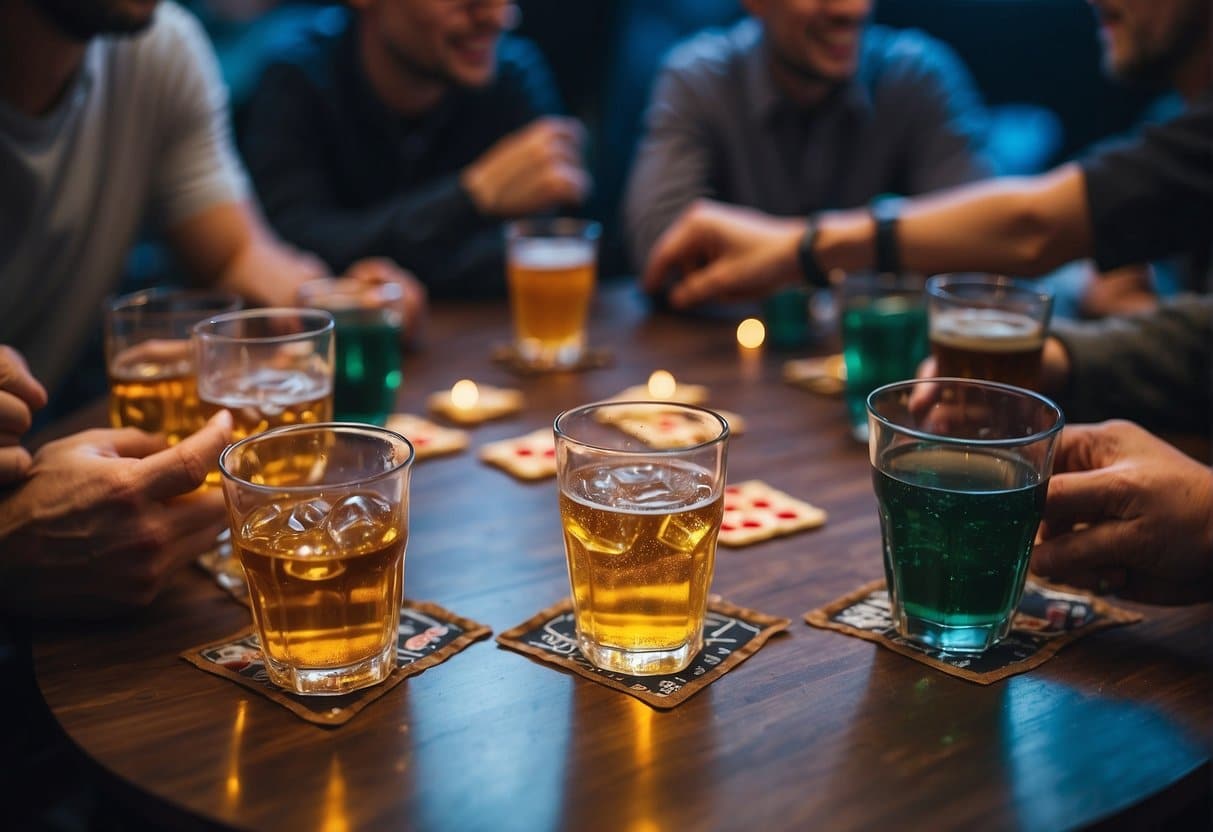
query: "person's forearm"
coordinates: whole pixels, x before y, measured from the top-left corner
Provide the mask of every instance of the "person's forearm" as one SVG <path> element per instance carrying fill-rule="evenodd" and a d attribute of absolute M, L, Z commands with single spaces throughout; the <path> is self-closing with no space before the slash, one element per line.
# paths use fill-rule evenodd
<path fill-rule="evenodd" d="M 1081 170 L 1075 165 L 1068 165 L 1038 177 L 994 180 L 904 202 L 897 228 L 897 240 L 901 269 L 926 273 L 973 270 L 1036 276 L 1091 252 L 1090 226 Z M 814 251 L 816 258 L 823 269 L 861 270 L 875 266 L 875 225 L 866 211 L 849 211 L 822 215 Z"/>

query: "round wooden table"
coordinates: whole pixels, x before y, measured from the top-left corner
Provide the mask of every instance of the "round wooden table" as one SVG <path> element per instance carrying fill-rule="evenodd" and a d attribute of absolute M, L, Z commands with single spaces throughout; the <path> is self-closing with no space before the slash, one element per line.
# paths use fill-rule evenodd
<path fill-rule="evenodd" d="M 656 367 L 711 388 L 710 404 L 745 415 L 750 429 L 730 446 L 729 479 L 759 478 L 828 510 L 826 527 L 743 549 L 721 549 L 713 590 L 734 603 L 792 619 L 791 628 L 730 673 L 672 711 L 658 711 L 628 696 L 483 641 L 399 685 L 340 729 L 311 725 L 261 696 L 180 660 L 181 650 L 231 634 L 249 614 L 195 569 L 183 574 L 154 605 L 133 618 L 84 629 L 45 628 L 34 635 L 35 673 L 46 702 L 68 736 L 93 760 L 114 792 L 137 811 L 172 828 L 219 825 L 250 829 L 619 829 L 1071 828 L 1096 823 L 1149 824 L 1208 794 L 1211 730 L 1211 605 L 1146 609 L 1146 622 L 1090 634 L 1031 672 L 986 687 L 950 677 L 868 642 L 805 626 L 801 615 L 882 574 L 878 527 L 865 448 L 850 439 L 842 400 L 817 397 L 780 381 L 783 354 L 741 355 L 731 321 L 649 316 L 633 290 L 621 286 L 601 293 L 593 317 L 592 342 L 615 351 L 615 366 L 576 374 L 516 378 L 488 357 L 510 334 L 505 304 L 438 306 L 427 331 L 427 347 L 405 359 L 402 409 L 421 414 L 426 395 L 464 377 L 523 389 L 528 404 L 520 415 L 474 428 L 471 452 L 419 463 L 414 470 L 405 592 L 504 631 L 568 594 L 554 480 L 525 485 L 476 460 L 479 445 L 549 425 L 558 411 L 644 381 Z"/>

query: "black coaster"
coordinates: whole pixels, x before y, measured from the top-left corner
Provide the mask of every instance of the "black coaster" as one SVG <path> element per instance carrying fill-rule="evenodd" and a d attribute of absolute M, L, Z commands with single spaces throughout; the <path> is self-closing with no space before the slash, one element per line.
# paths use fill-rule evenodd
<path fill-rule="evenodd" d="M 397 667 L 386 680 L 372 687 L 337 696 L 303 696 L 282 690 L 270 682 L 265 668 L 257 635 L 250 628 L 223 639 L 185 651 L 180 656 L 202 670 L 229 679 L 278 703 L 309 723 L 333 727 L 345 724 L 368 705 L 385 694 L 406 678 L 443 662 L 472 644 L 492 634 L 490 628 L 452 613 L 436 604 L 406 600 L 402 608 L 398 632 Z"/>
<path fill-rule="evenodd" d="M 718 598 L 710 598 L 705 619 L 705 646 L 686 669 L 676 674 L 635 676 L 597 669 L 584 657 L 577 645 L 571 598 L 561 601 L 496 637 L 498 644 L 554 665 L 633 696 L 655 708 L 666 709 L 675 707 L 738 665 L 764 645 L 771 636 L 787 629 L 789 621 L 730 604 Z"/>
<path fill-rule="evenodd" d="M 522 376 L 532 376 L 566 372 L 579 372 L 613 366 L 615 359 L 613 352 L 606 348 L 587 347 L 576 364 L 568 367 L 554 368 L 536 367 L 523 360 L 518 354 L 513 344 L 498 344 L 493 348 L 491 359 L 516 374 Z"/>
<path fill-rule="evenodd" d="M 948 674 L 981 684 L 988 684 L 1032 669 L 1044 663 L 1065 646 L 1087 634 L 1110 627 L 1141 621 L 1144 617 L 1071 589 L 1028 579 L 1012 624 L 1012 632 L 1002 641 L 980 655 L 951 653 L 918 645 L 899 636 L 894 629 L 885 582 L 877 579 L 825 606 L 804 615 L 805 621 L 812 626 L 833 630 L 871 641 Z"/>

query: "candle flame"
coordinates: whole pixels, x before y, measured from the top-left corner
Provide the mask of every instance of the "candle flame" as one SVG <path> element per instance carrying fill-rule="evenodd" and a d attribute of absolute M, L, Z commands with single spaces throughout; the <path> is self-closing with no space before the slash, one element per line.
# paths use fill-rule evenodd
<path fill-rule="evenodd" d="M 739 344 L 746 348 L 756 348 L 764 344 L 766 331 L 763 322 L 755 318 L 747 318 L 738 325 L 736 337 Z"/>
<path fill-rule="evenodd" d="M 461 409 L 469 409 L 473 407 L 477 404 L 479 397 L 479 391 L 477 386 L 472 380 L 464 379 L 456 382 L 451 391 L 451 401 L 454 406 Z"/>
<path fill-rule="evenodd" d="M 676 382 L 672 374 L 664 370 L 656 370 L 651 375 L 648 381 L 648 391 L 650 396 L 655 399 L 669 399 L 674 396 L 676 389 Z"/>

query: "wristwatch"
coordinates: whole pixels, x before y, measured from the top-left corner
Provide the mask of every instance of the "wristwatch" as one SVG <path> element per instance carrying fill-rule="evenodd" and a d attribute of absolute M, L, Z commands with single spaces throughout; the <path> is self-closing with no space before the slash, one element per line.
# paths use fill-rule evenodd
<path fill-rule="evenodd" d="M 813 251 L 818 229 L 818 224 L 815 216 L 809 215 L 806 224 L 806 228 L 797 245 L 797 258 L 802 271 L 804 281 L 811 286 L 819 288 L 828 287 L 829 283 L 828 275 L 820 266 Z"/>
<path fill-rule="evenodd" d="M 897 236 L 897 229 L 901 205 L 901 199 L 887 198 L 872 202 L 869 206 L 869 212 L 874 222 L 875 228 L 874 244 L 875 254 L 874 266 L 877 272 L 882 274 L 886 273 L 897 274 L 901 270 L 899 246 Z"/>

